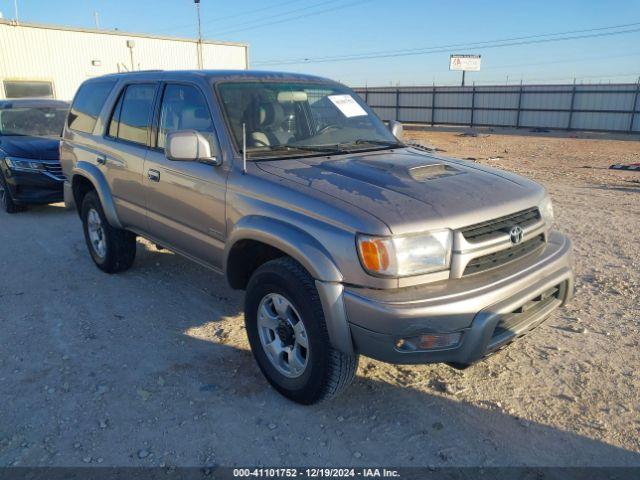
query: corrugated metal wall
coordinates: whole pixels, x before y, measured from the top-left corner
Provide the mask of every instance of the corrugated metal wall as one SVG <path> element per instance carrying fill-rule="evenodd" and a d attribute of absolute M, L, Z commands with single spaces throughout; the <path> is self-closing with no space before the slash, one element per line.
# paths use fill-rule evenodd
<path fill-rule="evenodd" d="M 407 87 L 355 88 L 356 92 L 385 120 L 396 120 L 406 123 L 416 123 L 436 125 L 494 126 L 533 128 L 587 130 L 622 132 L 640 132 L 640 84 L 576 85 L 529 85 L 445 87 L 441 86 L 425 87 Z"/>
<path fill-rule="evenodd" d="M 131 68 L 130 50 L 127 46 L 127 40 L 134 40 L 133 57 L 135 69 L 196 69 L 198 63 L 197 44 L 194 40 L 162 38 L 111 31 L 76 30 L 32 24 L 15 24 L 6 20 L 0 20 L 0 99 L 4 96 L 1 80 L 53 80 L 56 99 L 71 99 L 80 83 L 88 78 Z M 242 44 L 203 42 L 203 62 L 205 68 L 218 69 L 247 69 L 247 46 Z M 101 62 L 98 66 L 91 65 L 94 60 Z"/>

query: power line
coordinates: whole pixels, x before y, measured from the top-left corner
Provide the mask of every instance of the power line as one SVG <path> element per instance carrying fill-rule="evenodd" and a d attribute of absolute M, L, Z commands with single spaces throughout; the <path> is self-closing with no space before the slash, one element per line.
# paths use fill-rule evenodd
<path fill-rule="evenodd" d="M 321 2 L 312 4 L 299 8 L 261 17 L 262 18 L 246 21 L 236 25 L 231 29 L 235 30 L 237 26 L 238 27 L 244 28 L 245 25 L 249 25 L 250 28 L 252 24 L 258 23 L 262 24 L 266 20 L 282 18 L 282 17 L 304 11 L 308 12 L 310 8 L 311 9 L 324 6 L 330 4 L 335 4 L 340 2 L 342 0 L 327 0 Z"/>
<path fill-rule="evenodd" d="M 453 48 L 494 48 L 569 40 L 609 36 L 637 32 L 640 28 L 610 32 L 602 32 L 604 30 L 617 29 L 638 26 L 640 22 L 628 24 L 562 32 L 541 34 L 478 42 L 452 44 L 430 47 L 372 52 L 357 54 L 327 57 L 266 61 L 254 63 L 257 65 L 285 65 L 301 63 L 314 63 L 337 62 L 353 60 L 359 60 L 405 56 L 420 55 L 446 52 Z M 587 32 L 601 32 L 596 33 L 580 35 L 572 35 L 572 34 Z M 544 37 L 560 37 L 558 38 L 542 38 Z"/>
<path fill-rule="evenodd" d="M 239 32 L 249 30 L 251 30 L 286 22 L 320 14 L 337 10 L 337 5 L 331 8 L 309 12 L 296 16 L 284 18 L 277 20 L 249 26 L 237 29 L 226 30 L 222 30 L 217 34 L 226 34 Z M 371 0 L 359 0 L 348 3 L 340 4 L 340 10 L 370 1 Z M 329 4 L 334 2 L 325 2 Z"/>
<path fill-rule="evenodd" d="M 247 15 L 251 16 L 256 13 L 271 9 L 276 8 L 294 3 L 299 3 L 300 0 L 289 0 L 274 5 L 270 5 L 263 7 L 255 9 L 241 11 L 234 14 L 218 17 L 207 22 L 203 22 L 204 24 L 208 24 L 217 23 L 229 19 Z M 156 31 L 163 32 L 167 32 L 179 30 L 183 28 L 190 27 L 193 25 L 191 24 L 186 24 L 182 25 L 174 25 L 170 27 L 161 29 Z"/>

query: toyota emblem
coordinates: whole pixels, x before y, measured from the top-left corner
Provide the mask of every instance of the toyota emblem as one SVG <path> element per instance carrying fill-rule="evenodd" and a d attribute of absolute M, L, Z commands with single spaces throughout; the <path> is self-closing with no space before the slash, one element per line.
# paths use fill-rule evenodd
<path fill-rule="evenodd" d="M 521 227 L 516 225 L 516 226 L 512 227 L 509 233 L 512 244 L 518 244 L 522 242 L 524 232 L 522 228 Z"/>

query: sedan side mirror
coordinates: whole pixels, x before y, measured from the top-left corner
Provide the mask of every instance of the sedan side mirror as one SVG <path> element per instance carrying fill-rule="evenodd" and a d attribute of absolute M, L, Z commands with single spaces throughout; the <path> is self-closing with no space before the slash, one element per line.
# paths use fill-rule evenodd
<path fill-rule="evenodd" d="M 172 132 L 168 134 L 165 148 L 165 154 L 168 159 L 174 161 L 195 161 L 212 165 L 217 166 L 222 163 L 221 159 L 211 139 L 201 133 L 194 130 L 186 130 Z"/>
<path fill-rule="evenodd" d="M 400 122 L 393 120 L 392 119 L 389 123 L 389 129 L 391 132 L 395 137 L 397 139 L 402 142 L 404 134 L 403 133 L 403 126 Z"/>

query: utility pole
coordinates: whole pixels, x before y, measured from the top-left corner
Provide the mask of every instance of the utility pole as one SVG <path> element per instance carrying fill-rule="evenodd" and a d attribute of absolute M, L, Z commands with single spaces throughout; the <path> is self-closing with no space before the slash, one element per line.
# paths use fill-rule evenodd
<path fill-rule="evenodd" d="M 462 81 L 461 86 L 465 87 L 465 78 L 466 70 L 462 70 L 463 74 L 462 72 Z"/>
<path fill-rule="evenodd" d="M 198 69 L 203 69 L 202 40 L 201 20 L 200 5 L 200 0 L 194 0 L 195 5 L 197 14 L 198 39 L 197 47 L 198 63 Z"/>

